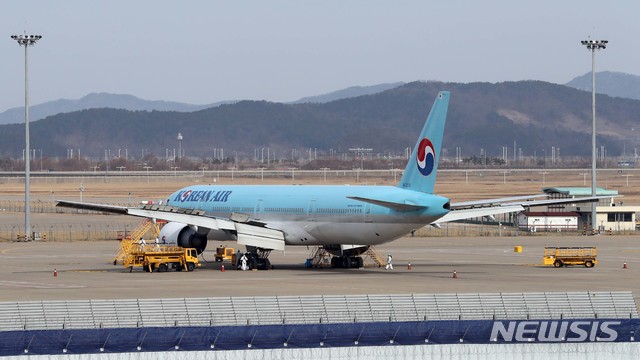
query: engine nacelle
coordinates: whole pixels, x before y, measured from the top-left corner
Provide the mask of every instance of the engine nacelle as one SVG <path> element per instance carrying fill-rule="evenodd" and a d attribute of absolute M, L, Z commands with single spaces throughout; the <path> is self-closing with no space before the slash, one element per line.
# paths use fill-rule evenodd
<path fill-rule="evenodd" d="M 183 223 L 173 222 L 169 222 L 163 226 L 160 232 L 159 238 L 160 244 L 175 245 L 186 248 L 195 248 L 199 254 L 203 252 L 207 244 L 207 233 L 200 233 L 188 225 Z"/>

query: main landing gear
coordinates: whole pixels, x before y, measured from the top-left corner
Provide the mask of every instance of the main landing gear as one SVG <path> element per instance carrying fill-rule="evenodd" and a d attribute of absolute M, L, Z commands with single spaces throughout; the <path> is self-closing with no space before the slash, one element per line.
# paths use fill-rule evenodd
<path fill-rule="evenodd" d="M 244 257 L 246 257 L 247 270 L 268 270 L 273 268 L 268 258 L 271 251 L 270 249 L 255 248 L 247 246 L 248 252 L 244 253 Z M 237 271 L 242 269 L 242 255 L 237 259 L 236 266 Z"/>
<path fill-rule="evenodd" d="M 362 257 L 358 256 L 335 256 L 331 258 L 331 268 L 360 268 L 364 266 L 364 261 Z"/>

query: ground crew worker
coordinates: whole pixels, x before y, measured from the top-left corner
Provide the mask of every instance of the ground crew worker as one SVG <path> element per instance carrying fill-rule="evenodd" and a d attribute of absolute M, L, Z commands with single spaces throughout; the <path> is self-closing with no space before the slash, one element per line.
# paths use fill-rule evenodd
<path fill-rule="evenodd" d="M 392 258 L 391 254 L 388 254 L 386 267 L 384 268 L 387 270 L 393 270 L 392 259 Z"/>
<path fill-rule="evenodd" d="M 145 238 L 140 238 L 139 243 L 140 247 L 140 251 L 144 251 L 144 247 L 146 244 L 145 240 L 143 239 Z"/>
<path fill-rule="evenodd" d="M 243 254 L 240 260 L 241 262 L 241 270 L 248 270 L 247 263 L 247 259 L 246 254 Z"/>

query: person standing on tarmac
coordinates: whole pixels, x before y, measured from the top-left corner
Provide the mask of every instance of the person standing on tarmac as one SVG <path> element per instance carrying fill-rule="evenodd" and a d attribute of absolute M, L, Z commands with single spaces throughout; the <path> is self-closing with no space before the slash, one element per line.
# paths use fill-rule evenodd
<path fill-rule="evenodd" d="M 241 270 L 248 270 L 247 261 L 248 260 L 245 254 L 243 254 L 240 260 L 241 262 Z"/>
<path fill-rule="evenodd" d="M 391 254 L 388 254 L 386 267 L 384 268 L 387 270 L 393 270 L 392 259 L 392 258 Z"/>

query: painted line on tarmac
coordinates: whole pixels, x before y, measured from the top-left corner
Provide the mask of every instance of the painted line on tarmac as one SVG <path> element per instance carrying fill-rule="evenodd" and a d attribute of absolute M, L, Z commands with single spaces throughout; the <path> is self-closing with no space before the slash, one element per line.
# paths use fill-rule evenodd
<path fill-rule="evenodd" d="M 0 287 L 19 287 L 26 288 L 47 289 L 70 288 L 83 288 L 87 286 L 77 285 L 51 284 L 37 283 L 17 281 L 0 281 Z"/>

